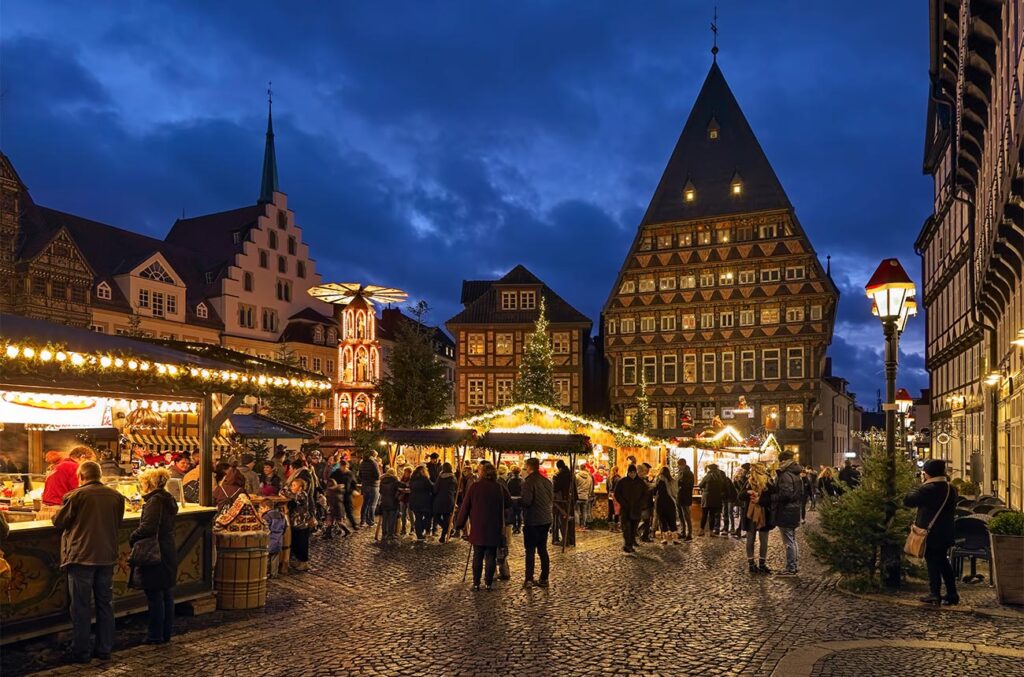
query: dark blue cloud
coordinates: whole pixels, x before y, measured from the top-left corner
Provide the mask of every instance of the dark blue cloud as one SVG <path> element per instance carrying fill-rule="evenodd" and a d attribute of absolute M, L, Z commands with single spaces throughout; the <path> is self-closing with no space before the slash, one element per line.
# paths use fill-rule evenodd
<path fill-rule="evenodd" d="M 491 276 L 523 262 L 595 321 L 709 65 L 709 21 L 713 3 L 416 3 L 303 5 L 259 2 L 96 3 L 86 11 L 72 2 L 4 4 L 2 20 L 3 144 L 38 202 L 162 237 L 176 216 L 231 208 L 255 200 L 262 150 L 265 82 L 273 78 L 281 184 L 326 279 L 370 279 L 402 287 L 432 303 L 436 322 L 456 312 L 461 279 Z M 899 256 L 915 277 L 920 269 L 910 246 L 931 206 L 930 183 L 920 172 L 927 84 L 927 6 L 890 2 L 852 13 L 836 3 L 720 3 L 721 65 L 820 255 L 833 254 L 833 272 L 843 294 L 832 354 L 836 371 L 870 402 L 881 383 L 881 332 L 863 296 L 863 284 L 881 257 Z M 902 375 L 910 388 L 924 386 L 920 329 L 912 326 L 905 336 Z M 877 18 L 883 9 L 890 28 L 882 31 Z"/>

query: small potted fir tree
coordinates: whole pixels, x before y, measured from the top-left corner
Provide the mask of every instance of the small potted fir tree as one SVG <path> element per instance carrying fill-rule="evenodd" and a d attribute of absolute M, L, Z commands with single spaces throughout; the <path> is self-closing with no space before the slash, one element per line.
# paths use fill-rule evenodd
<path fill-rule="evenodd" d="M 988 522 L 991 541 L 993 571 L 997 595 L 1000 603 L 1007 604 L 1024 605 L 1024 513 L 1016 511 L 1007 511 L 997 515 Z"/>

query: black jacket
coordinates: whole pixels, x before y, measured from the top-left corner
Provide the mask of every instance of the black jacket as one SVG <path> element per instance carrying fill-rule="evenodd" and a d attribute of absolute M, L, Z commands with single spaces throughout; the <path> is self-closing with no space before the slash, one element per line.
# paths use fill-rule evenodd
<path fill-rule="evenodd" d="M 950 547 L 954 541 L 954 530 L 955 508 L 958 495 L 958 491 L 943 478 L 938 481 L 929 481 L 910 491 L 903 500 L 906 507 L 917 507 L 916 526 L 927 529 L 945 501 L 945 505 L 928 535 L 927 548 L 944 549 Z M 947 487 L 949 492 L 947 501 Z"/>
<path fill-rule="evenodd" d="M 725 483 L 729 481 L 725 476 L 723 472 L 719 470 L 713 470 L 706 473 L 699 485 L 702 491 L 701 498 L 701 506 L 711 508 L 720 508 L 723 503 L 725 491 Z"/>
<path fill-rule="evenodd" d="M 507 480 L 507 487 L 511 496 L 516 497 L 521 496 L 523 479 L 517 475 L 510 475 Z"/>
<path fill-rule="evenodd" d="M 568 501 L 572 498 L 571 494 L 574 483 L 574 478 L 572 473 L 566 468 L 558 471 L 553 478 L 553 489 L 556 501 Z"/>
<path fill-rule="evenodd" d="M 775 526 L 787 528 L 794 528 L 799 526 L 801 521 L 801 510 L 804 492 L 804 485 L 800 475 L 801 469 L 797 463 L 789 462 L 778 470 L 775 482 L 770 485 L 769 490 L 771 501 L 771 511 Z"/>
<path fill-rule="evenodd" d="M 133 582 L 136 587 L 146 590 L 157 589 L 169 589 L 176 584 L 178 561 L 174 533 L 175 517 L 178 511 L 178 505 L 170 493 L 163 489 L 158 489 L 145 495 L 139 527 L 129 536 L 129 546 L 133 545 L 139 540 L 156 535 L 159 544 L 161 559 L 160 564 L 136 567 Z"/>
<path fill-rule="evenodd" d="M 618 481 L 614 494 L 616 500 L 620 506 L 620 512 L 623 517 L 638 521 L 649 502 L 649 491 L 647 483 L 638 476 L 632 478 L 627 475 Z"/>
<path fill-rule="evenodd" d="M 399 509 L 399 500 L 400 490 L 405 488 L 405 484 L 399 481 L 396 477 L 390 475 L 386 475 L 380 479 L 379 492 L 379 501 L 377 509 L 378 513 L 386 511 Z"/>
<path fill-rule="evenodd" d="M 693 499 L 693 492 L 695 480 L 692 470 L 687 466 L 678 474 L 677 481 L 677 501 L 680 506 L 688 506 L 692 505 Z"/>
<path fill-rule="evenodd" d="M 538 526 L 549 525 L 553 523 L 553 483 L 538 472 L 534 472 L 521 481 L 521 501 L 523 522 L 524 526 Z"/>
<path fill-rule="evenodd" d="M 330 478 L 336 482 L 342 490 L 342 496 L 344 503 L 351 504 L 352 500 L 352 495 L 356 487 L 356 483 L 351 471 L 338 468 L 331 473 Z"/>
<path fill-rule="evenodd" d="M 439 462 L 429 462 L 425 463 L 428 475 L 431 482 L 436 484 L 442 470 L 442 464 Z"/>
<path fill-rule="evenodd" d="M 379 486 L 381 481 L 381 474 L 380 467 L 375 460 L 367 456 L 363 458 L 359 466 L 358 477 L 360 484 L 365 488 L 369 488 Z"/>
<path fill-rule="evenodd" d="M 453 473 L 442 472 L 438 477 L 434 490 L 432 509 L 433 514 L 438 515 L 446 514 L 452 512 L 455 506 L 456 488 L 456 480 Z"/>
<path fill-rule="evenodd" d="M 408 483 L 409 492 L 408 499 L 409 507 L 413 512 L 430 513 L 433 507 L 433 502 L 434 486 L 428 477 L 413 476 Z"/>
<path fill-rule="evenodd" d="M 860 485 L 860 475 L 858 471 L 852 466 L 845 466 L 838 472 L 838 479 L 852 489 Z"/>

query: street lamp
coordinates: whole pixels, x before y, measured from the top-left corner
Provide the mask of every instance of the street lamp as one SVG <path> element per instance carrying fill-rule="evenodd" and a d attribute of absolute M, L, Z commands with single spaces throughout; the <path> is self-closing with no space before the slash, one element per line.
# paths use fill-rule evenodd
<path fill-rule="evenodd" d="M 916 314 L 917 308 L 913 298 L 916 292 L 915 285 L 898 260 L 893 258 L 882 260 L 865 287 L 866 295 L 873 303 L 872 312 L 877 315 L 882 323 L 885 340 L 886 403 L 883 407 L 886 415 L 886 462 L 885 503 L 886 526 L 891 525 L 896 513 L 896 458 L 895 443 L 896 423 L 895 416 L 897 411 L 895 382 L 898 364 L 898 348 L 899 338 L 910 316 Z M 896 588 L 900 585 L 901 553 L 897 544 L 886 544 L 881 550 L 882 577 L 887 587 Z"/>
<path fill-rule="evenodd" d="M 895 402 L 898 411 L 901 416 L 900 430 L 901 438 L 901 445 L 906 453 L 908 450 L 908 438 L 907 438 L 909 427 L 908 415 L 913 405 L 913 399 L 908 391 L 904 388 L 898 388 L 895 397 Z"/>

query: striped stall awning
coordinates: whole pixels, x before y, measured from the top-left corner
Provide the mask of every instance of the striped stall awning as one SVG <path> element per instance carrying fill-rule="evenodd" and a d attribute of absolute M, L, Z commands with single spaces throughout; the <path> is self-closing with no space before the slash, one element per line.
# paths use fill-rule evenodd
<path fill-rule="evenodd" d="M 127 434 L 123 436 L 131 443 L 145 445 L 149 451 L 162 453 L 168 451 L 197 450 L 201 447 L 200 438 L 193 436 L 177 436 L 153 434 L 149 435 L 139 434 Z M 226 438 L 218 436 L 213 438 L 213 445 L 214 451 L 227 451 L 230 447 L 230 443 Z"/>

